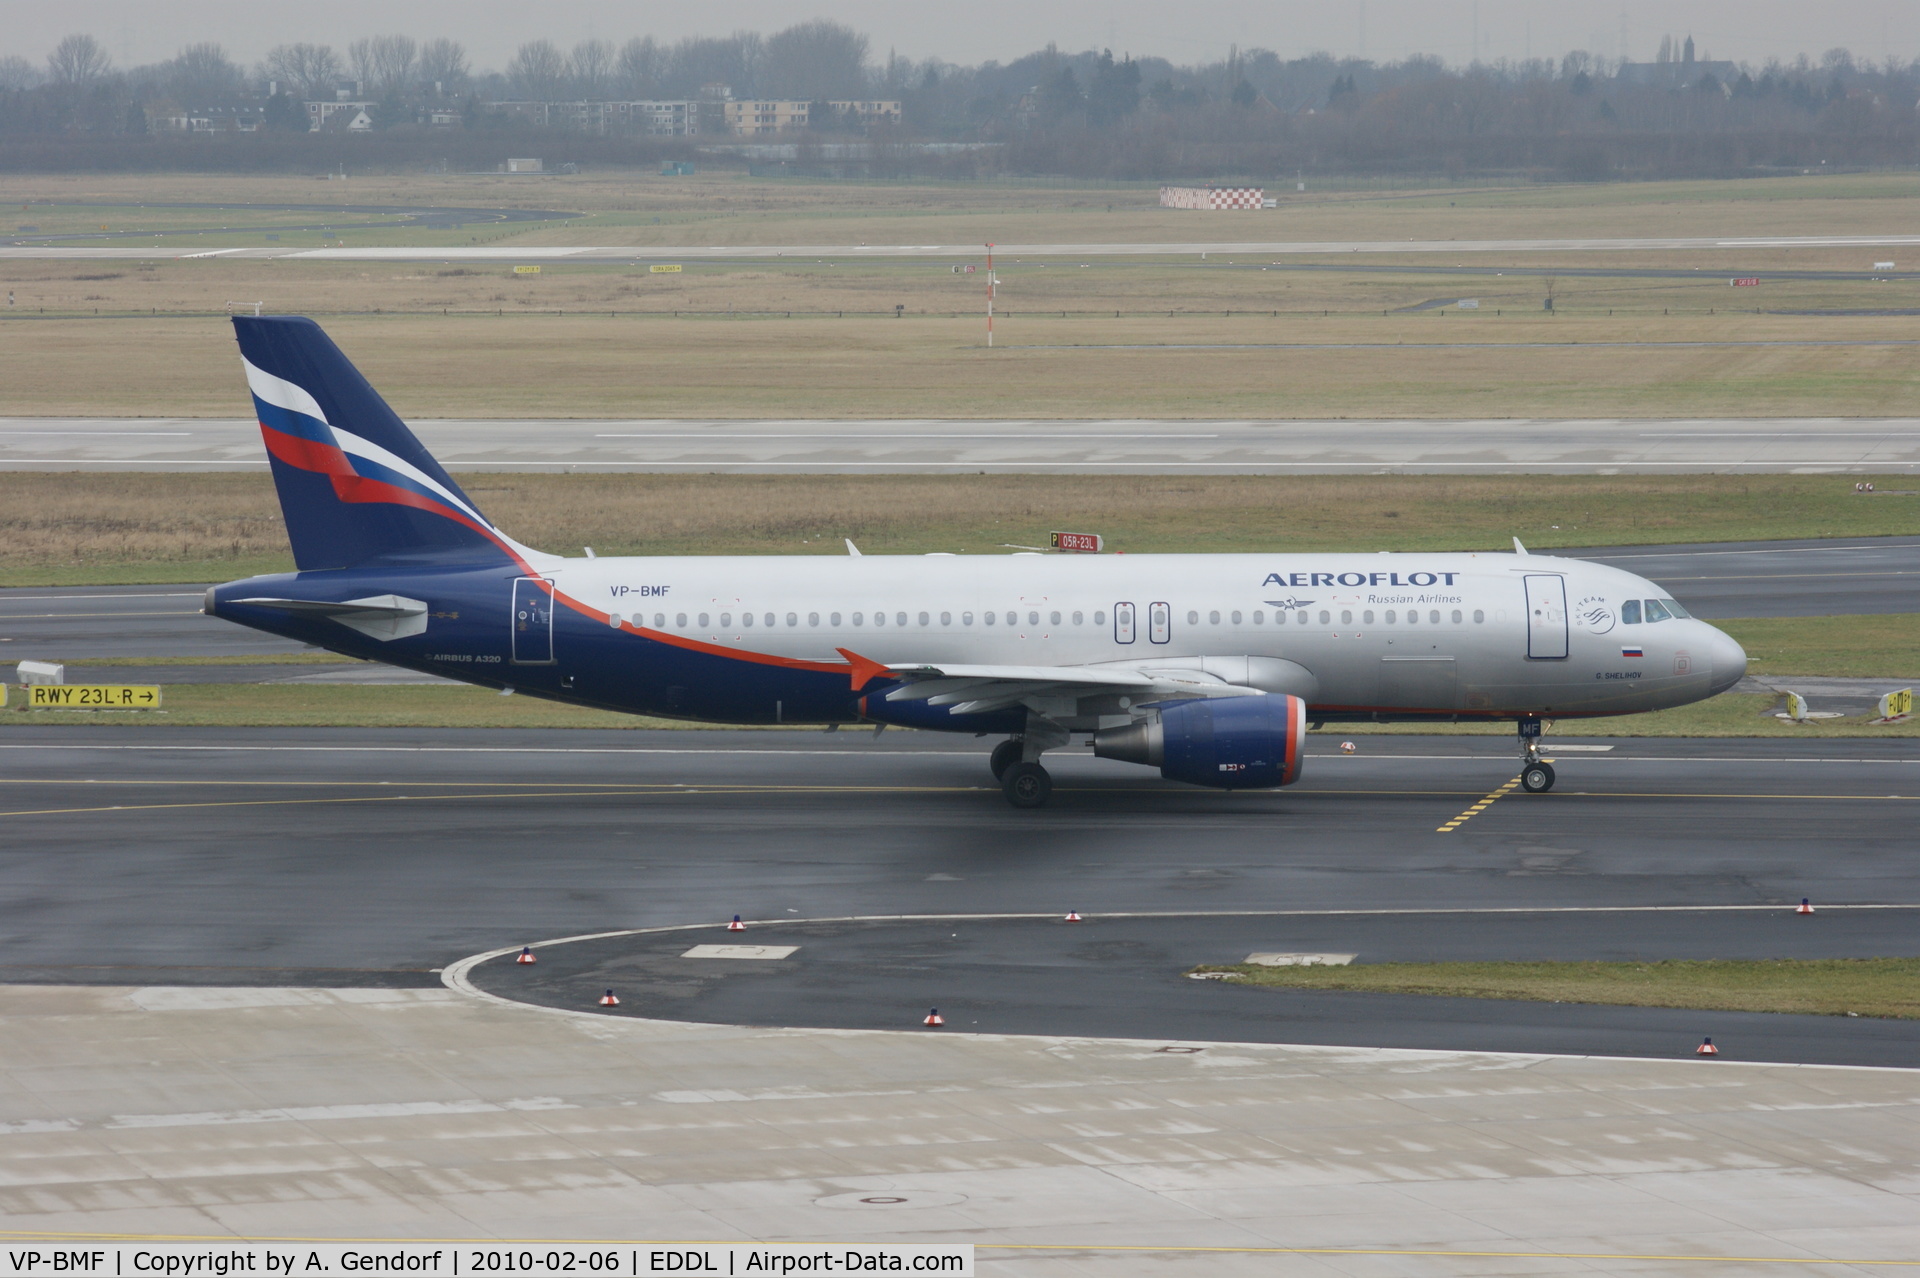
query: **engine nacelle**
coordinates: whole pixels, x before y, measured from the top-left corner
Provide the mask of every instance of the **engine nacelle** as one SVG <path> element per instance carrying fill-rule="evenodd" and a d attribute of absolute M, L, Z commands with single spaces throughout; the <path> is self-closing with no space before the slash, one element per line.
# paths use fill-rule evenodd
<path fill-rule="evenodd" d="M 1272 788 L 1293 783 L 1300 774 L 1306 725 L 1306 703 L 1292 695 L 1265 695 L 1186 701 L 1162 707 L 1157 718 L 1094 734 L 1095 756 L 1159 767 L 1166 778 L 1217 788 Z"/>

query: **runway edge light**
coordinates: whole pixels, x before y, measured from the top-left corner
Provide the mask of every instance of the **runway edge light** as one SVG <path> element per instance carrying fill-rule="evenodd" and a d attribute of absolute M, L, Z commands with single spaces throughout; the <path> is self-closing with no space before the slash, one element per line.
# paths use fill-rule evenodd
<path fill-rule="evenodd" d="M 521 965 L 532 965 L 537 961 L 529 946 L 523 946 L 522 950 L 515 960 L 515 963 Z"/>
<path fill-rule="evenodd" d="M 598 1001 L 598 1005 L 605 1007 L 619 1006 L 619 1001 L 612 989 L 608 988 Z"/>
<path fill-rule="evenodd" d="M 1816 912 L 1810 903 L 1810 898 L 1803 897 L 1802 900 L 1795 910 L 1796 915 L 1811 915 Z"/>
<path fill-rule="evenodd" d="M 1697 1057 L 1712 1057 L 1719 1055 L 1719 1050 L 1713 1043 L 1711 1037 L 1706 1037 L 1699 1047 L 1694 1050 Z"/>
<path fill-rule="evenodd" d="M 943 1017 L 939 1013 L 937 1007 L 930 1009 L 929 1013 L 923 1020 L 923 1025 L 930 1027 L 936 1027 L 943 1026 L 945 1022 Z"/>
<path fill-rule="evenodd" d="M 730 932 L 738 932 L 746 930 L 740 914 L 735 914 L 726 929 Z"/>

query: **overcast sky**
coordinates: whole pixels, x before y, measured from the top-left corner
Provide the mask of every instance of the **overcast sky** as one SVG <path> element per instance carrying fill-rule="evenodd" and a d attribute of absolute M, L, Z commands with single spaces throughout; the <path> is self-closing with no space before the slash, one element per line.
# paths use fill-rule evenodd
<path fill-rule="evenodd" d="M 738 0 L 720 5 L 637 5 L 628 0 L 343 0 L 301 4 L 254 0 L 0 0 L 0 52 L 39 60 L 65 33 L 91 31 L 123 65 L 159 60 L 194 41 L 218 41 L 237 59 L 252 62 L 276 42 L 304 40 L 341 44 L 358 36 L 389 32 L 461 39 L 479 69 L 502 66 L 518 42 L 545 36 L 565 46 L 592 35 L 616 40 L 649 33 L 662 40 L 741 29 L 769 32 L 816 15 L 844 21 L 870 35 L 877 56 L 892 48 L 913 59 L 935 56 L 958 62 L 1006 61 L 1053 42 L 1070 51 L 1093 47 L 1165 56 L 1179 63 L 1216 60 L 1234 43 L 1295 55 L 1318 50 L 1385 60 L 1423 52 L 1461 63 L 1477 52 L 1482 59 L 1555 54 L 1574 48 L 1650 61 L 1663 34 L 1693 34 L 1703 55 L 1740 61 L 1819 53 L 1840 45 L 1867 59 L 1920 56 L 1920 3 L 1910 0 L 1639 0 L 1340 0 L 1310 4 L 1294 0 L 965 0 L 851 0 L 800 8 L 786 0 Z"/>

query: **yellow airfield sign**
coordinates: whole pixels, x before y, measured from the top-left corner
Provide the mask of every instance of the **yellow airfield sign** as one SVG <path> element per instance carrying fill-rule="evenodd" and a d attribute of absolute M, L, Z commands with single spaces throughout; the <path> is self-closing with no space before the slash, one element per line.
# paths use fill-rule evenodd
<path fill-rule="evenodd" d="M 24 688 L 29 708 L 90 709 L 156 709 L 163 703 L 161 686 L 146 685 L 31 685 Z"/>
<path fill-rule="evenodd" d="M 542 268 L 538 265 L 516 265 L 513 269 L 514 274 L 519 275 L 536 275 L 541 273 Z"/>
<path fill-rule="evenodd" d="M 681 264 L 651 264 L 648 272 L 655 274 L 682 273 L 684 268 Z"/>

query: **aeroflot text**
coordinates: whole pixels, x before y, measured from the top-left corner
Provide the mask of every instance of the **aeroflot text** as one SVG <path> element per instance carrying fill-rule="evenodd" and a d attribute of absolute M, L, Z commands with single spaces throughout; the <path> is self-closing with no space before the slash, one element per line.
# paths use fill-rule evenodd
<path fill-rule="evenodd" d="M 1273 572 L 1264 579 L 1261 586 L 1274 585 L 1301 587 L 1328 586 L 1378 586 L 1383 585 L 1425 587 L 1440 584 L 1453 586 L 1458 572 L 1415 572 L 1407 574 L 1405 581 L 1399 572 L 1345 572 L 1336 574 L 1321 572 L 1296 572 L 1289 574 Z"/>

